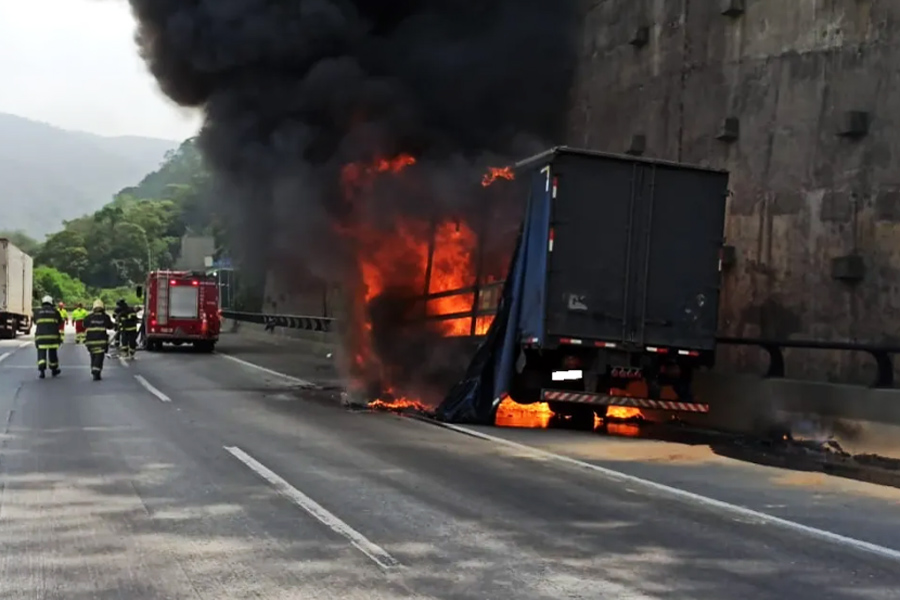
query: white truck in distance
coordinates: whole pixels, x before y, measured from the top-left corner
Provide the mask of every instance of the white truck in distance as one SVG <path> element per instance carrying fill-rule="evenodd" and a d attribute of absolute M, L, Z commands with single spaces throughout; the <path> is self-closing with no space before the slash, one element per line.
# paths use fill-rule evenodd
<path fill-rule="evenodd" d="M 8 239 L 0 238 L 0 339 L 12 339 L 19 333 L 26 333 L 30 330 L 32 322 L 33 259 L 11 243 Z"/>

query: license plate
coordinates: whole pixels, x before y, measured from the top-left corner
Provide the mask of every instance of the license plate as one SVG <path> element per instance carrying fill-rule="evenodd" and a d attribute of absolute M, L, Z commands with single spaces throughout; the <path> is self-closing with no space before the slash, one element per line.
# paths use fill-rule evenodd
<path fill-rule="evenodd" d="M 638 367 L 623 367 L 613 366 L 611 369 L 611 375 L 613 378 L 628 379 L 640 379 L 642 376 L 642 369 Z"/>

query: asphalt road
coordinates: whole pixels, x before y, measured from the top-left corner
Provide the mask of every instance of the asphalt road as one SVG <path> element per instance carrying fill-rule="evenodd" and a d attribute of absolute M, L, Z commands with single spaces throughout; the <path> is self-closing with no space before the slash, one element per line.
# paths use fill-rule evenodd
<path fill-rule="evenodd" d="M 892 497 L 862 499 L 846 491 L 843 504 L 816 502 L 816 494 L 798 487 L 792 502 L 808 501 L 807 510 L 781 514 L 749 497 L 773 484 L 714 470 L 707 473 L 722 480 L 704 487 L 699 474 L 679 481 L 662 468 L 617 478 L 610 461 L 567 459 L 559 439 L 548 454 L 535 440 L 492 437 L 499 430 L 474 430 L 488 439 L 396 416 L 344 411 L 327 394 L 300 390 L 284 380 L 222 356 L 172 352 L 140 355 L 133 365 L 110 364 L 102 382 L 90 381 L 86 351 L 69 343 L 62 348 L 63 375 L 57 379 L 37 380 L 33 348 L 0 341 L 0 423 L 3 428 L 0 457 L 0 598 L 134 598 L 392 599 L 396 598 L 497 599 L 847 599 L 898 598 L 900 591 L 900 526 Z M 856 525 L 859 511 L 885 522 L 876 532 Z M 742 492 L 718 498 L 733 486 Z"/>

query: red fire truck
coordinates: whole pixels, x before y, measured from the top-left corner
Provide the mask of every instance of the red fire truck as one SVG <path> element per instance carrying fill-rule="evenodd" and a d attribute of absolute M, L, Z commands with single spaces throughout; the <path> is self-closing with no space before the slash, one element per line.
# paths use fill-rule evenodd
<path fill-rule="evenodd" d="M 138 297 L 144 297 L 144 307 L 142 323 L 148 351 L 159 351 L 164 343 L 179 345 L 190 343 L 199 351 L 212 352 L 219 337 L 220 321 L 218 284 L 216 277 L 200 272 L 178 271 L 153 271 L 148 274 L 146 285 L 146 295 L 141 285 L 137 289 Z"/>

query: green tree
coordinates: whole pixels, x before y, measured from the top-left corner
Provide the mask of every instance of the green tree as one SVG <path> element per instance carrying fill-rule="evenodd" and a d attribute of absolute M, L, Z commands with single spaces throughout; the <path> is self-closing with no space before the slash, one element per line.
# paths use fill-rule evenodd
<path fill-rule="evenodd" d="M 87 296 L 86 288 L 82 282 L 52 267 L 46 266 L 39 266 L 34 271 L 33 284 L 33 296 L 37 304 L 45 296 L 51 296 L 55 302 L 64 301 L 67 305 L 85 301 Z"/>
<path fill-rule="evenodd" d="M 212 187 L 210 176 L 193 139 L 185 141 L 180 148 L 168 155 L 159 169 L 149 174 L 136 186 L 124 188 L 105 206 L 91 215 L 65 222 L 62 230 L 49 236 L 36 255 L 36 264 L 52 268 L 82 281 L 91 290 L 122 289 L 144 279 L 148 268 L 171 268 L 177 260 L 182 236 L 188 231 L 215 235 L 217 240 L 222 239 L 222 226 L 208 205 Z"/>
<path fill-rule="evenodd" d="M 52 267 L 75 278 L 80 278 L 88 266 L 89 254 L 87 250 L 85 237 L 76 231 L 67 228 L 48 237 L 37 257 L 38 264 Z"/>

